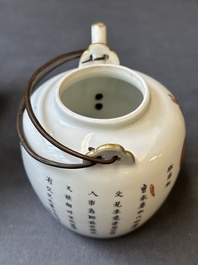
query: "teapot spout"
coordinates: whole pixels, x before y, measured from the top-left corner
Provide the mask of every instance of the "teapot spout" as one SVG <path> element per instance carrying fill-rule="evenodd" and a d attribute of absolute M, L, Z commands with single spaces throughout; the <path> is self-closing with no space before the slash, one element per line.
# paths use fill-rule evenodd
<path fill-rule="evenodd" d="M 107 43 L 106 25 L 103 23 L 96 23 L 91 26 L 91 36 L 92 44 L 96 43 L 100 43 L 105 44 Z"/>

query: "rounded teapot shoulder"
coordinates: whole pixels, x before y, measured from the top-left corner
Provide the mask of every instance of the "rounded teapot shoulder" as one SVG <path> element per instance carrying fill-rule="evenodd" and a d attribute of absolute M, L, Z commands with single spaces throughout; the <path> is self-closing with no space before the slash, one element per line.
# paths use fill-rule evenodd
<path fill-rule="evenodd" d="M 128 150 L 132 152 L 138 161 L 142 161 L 146 158 L 149 159 L 164 152 L 168 154 L 172 150 L 167 150 L 177 145 L 181 145 L 181 141 L 183 141 L 185 133 L 184 121 L 178 103 L 170 91 L 165 88 L 162 84 L 150 77 L 142 73 L 138 73 L 145 81 L 149 88 L 150 94 L 150 103 L 143 113 L 135 122 L 129 119 L 127 123 L 123 124 L 119 124 L 115 119 L 110 119 L 113 123 L 109 126 L 97 124 L 97 119 L 93 119 L 91 123 L 74 122 L 71 118 L 67 119 L 61 112 L 57 111 L 55 96 L 58 81 L 68 73 L 63 73 L 51 79 L 42 85 L 32 96 L 32 102 L 33 108 L 38 119 L 47 132 L 60 142 L 65 145 L 84 154 L 88 152 L 89 148 L 96 148 L 101 145 L 111 143 L 119 144 Z M 58 156 L 62 160 L 68 159 L 74 161 L 77 159 L 64 154 L 49 143 L 39 134 L 31 123 L 27 115 L 24 115 L 24 128 L 26 135 L 29 140 L 30 144 L 39 153 L 54 157 Z M 98 105 L 101 102 L 99 98 Z M 79 100 L 78 104 L 82 104 Z"/>

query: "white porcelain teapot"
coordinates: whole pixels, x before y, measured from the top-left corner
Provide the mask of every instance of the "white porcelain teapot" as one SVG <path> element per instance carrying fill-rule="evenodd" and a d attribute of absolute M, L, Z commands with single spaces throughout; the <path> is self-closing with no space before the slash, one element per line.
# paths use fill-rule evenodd
<path fill-rule="evenodd" d="M 75 232 L 91 237 L 106 238 L 120 236 L 135 230 L 148 220 L 157 210 L 165 200 L 175 183 L 180 167 L 185 137 L 185 126 L 183 117 L 178 104 L 173 95 L 161 84 L 149 76 L 119 65 L 119 58 L 106 44 L 106 26 L 101 23 L 92 25 L 92 42 L 87 51 L 78 51 L 62 55 L 50 61 L 38 69 L 29 80 L 24 97 L 20 105 L 17 118 L 17 129 L 21 144 L 23 162 L 30 181 L 35 191 L 43 204 L 56 219 Z M 39 82 L 51 71 L 62 64 L 80 57 L 79 67 L 59 74 L 38 86 Z"/>

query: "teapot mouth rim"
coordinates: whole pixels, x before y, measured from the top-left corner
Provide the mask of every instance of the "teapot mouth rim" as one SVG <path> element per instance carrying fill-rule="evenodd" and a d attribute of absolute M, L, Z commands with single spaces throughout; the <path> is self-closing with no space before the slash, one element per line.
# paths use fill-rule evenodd
<path fill-rule="evenodd" d="M 148 86 L 146 82 L 140 74 L 139 72 L 120 65 L 104 64 L 95 64 L 93 65 L 86 66 L 79 68 L 75 69 L 68 72 L 58 81 L 55 92 L 55 99 L 56 105 L 61 114 L 64 116 L 66 115 L 70 120 L 78 120 L 78 121 L 97 125 L 97 124 L 106 126 L 116 124 L 121 124 L 129 122 L 129 120 L 134 123 L 139 117 L 139 116 L 143 114 L 148 107 L 150 103 L 150 91 Z M 86 77 L 94 77 L 96 76 L 104 76 L 113 77 L 135 85 L 138 90 L 142 93 L 143 99 L 142 101 L 136 109 L 128 113 L 118 117 L 108 118 L 94 118 L 82 115 L 75 112 L 68 108 L 62 101 L 60 96 L 64 85 L 67 83 L 67 87 L 77 82 L 76 80 L 86 79 Z"/>

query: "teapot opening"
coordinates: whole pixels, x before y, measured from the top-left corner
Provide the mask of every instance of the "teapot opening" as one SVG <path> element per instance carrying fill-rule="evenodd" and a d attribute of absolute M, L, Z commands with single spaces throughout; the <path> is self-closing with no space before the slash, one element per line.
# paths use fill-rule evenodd
<path fill-rule="evenodd" d="M 68 82 L 62 82 L 61 88 L 59 96 L 61 101 L 65 107 L 74 112 L 80 115 L 91 118 L 102 119 L 106 119 L 117 118 L 128 114 L 136 110 L 141 104 L 144 98 L 142 91 L 133 84 L 121 79 L 112 76 L 96 75 L 97 76 L 86 77 L 82 79 L 72 83 Z"/>

